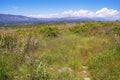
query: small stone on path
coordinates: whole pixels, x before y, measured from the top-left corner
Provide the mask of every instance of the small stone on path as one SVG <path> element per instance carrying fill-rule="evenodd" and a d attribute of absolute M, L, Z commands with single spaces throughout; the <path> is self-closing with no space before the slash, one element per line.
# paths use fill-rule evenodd
<path fill-rule="evenodd" d="M 92 80 L 88 77 L 87 77 L 85 78 L 83 79 L 85 80 Z"/>

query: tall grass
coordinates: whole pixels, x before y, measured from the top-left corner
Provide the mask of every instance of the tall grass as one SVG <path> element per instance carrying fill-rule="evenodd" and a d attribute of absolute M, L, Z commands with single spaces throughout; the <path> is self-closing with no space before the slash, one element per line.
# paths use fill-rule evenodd
<path fill-rule="evenodd" d="M 1 29 L 4 30 L 0 32 L 0 80 L 84 80 L 84 78 L 89 77 L 93 80 L 119 80 L 120 76 L 120 66 L 119 61 L 120 61 L 119 57 L 120 49 L 119 43 L 120 45 L 120 33 L 119 35 L 120 29 L 119 31 L 120 23 L 118 22 L 84 22 L 80 23 L 68 23 L 50 24 L 27 25 L 21 28 L 18 26 L 20 28 L 11 28 L 7 30 Z M 85 70 L 83 66 L 88 67 L 87 73 L 87 77 L 83 70 Z"/>

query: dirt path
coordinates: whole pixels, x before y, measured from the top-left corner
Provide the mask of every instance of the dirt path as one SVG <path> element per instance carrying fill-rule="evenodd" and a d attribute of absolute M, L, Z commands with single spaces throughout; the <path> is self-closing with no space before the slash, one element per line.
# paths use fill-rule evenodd
<path fill-rule="evenodd" d="M 89 76 L 88 66 L 82 66 L 83 69 L 81 73 L 83 75 L 84 79 L 85 80 L 91 80 Z"/>

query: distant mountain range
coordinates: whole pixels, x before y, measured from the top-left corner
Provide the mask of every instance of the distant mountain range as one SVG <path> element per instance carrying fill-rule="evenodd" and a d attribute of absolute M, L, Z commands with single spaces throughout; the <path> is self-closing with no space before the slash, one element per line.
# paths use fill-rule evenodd
<path fill-rule="evenodd" d="M 38 23 L 42 23 L 57 22 L 73 22 L 88 21 L 105 21 L 105 19 L 99 18 L 86 18 L 72 17 L 58 18 L 36 18 L 28 17 L 20 15 L 5 14 L 0 14 L 0 24 L 24 24 L 28 23 L 26 24 Z"/>

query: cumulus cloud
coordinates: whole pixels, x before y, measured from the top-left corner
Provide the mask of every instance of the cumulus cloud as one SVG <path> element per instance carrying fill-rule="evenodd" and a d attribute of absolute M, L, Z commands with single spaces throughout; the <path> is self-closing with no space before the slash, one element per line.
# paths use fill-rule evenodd
<path fill-rule="evenodd" d="M 96 13 L 95 12 L 96 16 L 101 17 L 115 17 L 119 15 L 120 13 L 119 11 L 112 9 L 104 8 L 100 10 L 99 9 Z"/>
<path fill-rule="evenodd" d="M 42 18 L 57 18 L 72 17 L 87 18 L 109 18 L 116 19 L 120 19 L 120 12 L 117 10 L 105 8 L 101 8 L 103 9 L 98 10 L 95 12 L 88 10 L 80 9 L 82 10 L 75 11 L 71 10 L 62 12 L 63 13 L 58 13 L 43 15 L 44 14 L 33 15 L 29 15 L 29 17 Z"/>

